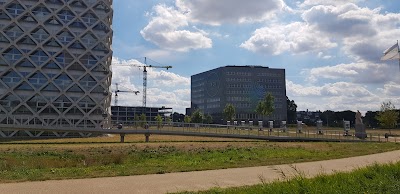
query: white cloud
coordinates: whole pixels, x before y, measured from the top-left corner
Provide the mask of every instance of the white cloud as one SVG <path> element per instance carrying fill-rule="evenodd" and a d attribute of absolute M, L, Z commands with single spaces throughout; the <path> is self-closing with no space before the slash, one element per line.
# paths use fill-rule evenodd
<path fill-rule="evenodd" d="M 291 100 L 294 100 L 298 106 L 298 110 L 332 110 L 336 111 L 349 110 L 359 110 L 364 112 L 370 110 L 377 110 L 379 107 L 382 99 L 385 97 L 385 99 L 391 99 L 384 96 L 380 96 L 371 91 L 364 85 L 354 83 L 344 82 L 327 83 L 320 86 L 303 86 L 299 84 L 295 84 L 291 81 L 287 80 L 287 94 Z"/>
<path fill-rule="evenodd" d="M 393 71 L 396 67 L 392 67 L 385 64 L 377 64 L 369 62 L 361 61 L 360 62 L 345 64 L 340 64 L 332 66 L 317 67 L 302 72 L 309 75 L 308 76 L 307 80 L 314 82 L 320 78 L 338 80 L 338 79 L 343 80 L 348 80 L 357 83 L 384 83 L 388 81 L 392 80 L 396 78 L 396 73 L 398 72 Z"/>
<path fill-rule="evenodd" d="M 395 43 L 394 37 L 400 37 L 400 30 L 398 27 L 400 24 L 400 14 L 396 13 L 381 14 L 381 8 L 371 9 L 365 7 L 363 8 L 351 3 L 341 5 L 333 6 L 326 6 L 322 5 L 314 6 L 304 12 L 302 15 L 303 20 L 315 31 L 319 31 L 326 36 L 330 36 L 343 46 L 342 49 L 347 55 L 357 60 L 362 60 L 375 62 L 379 61 L 379 59 L 383 50 Z"/>
<path fill-rule="evenodd" d="M 399 83 L 391 82 L 387 82 L 389 83 L 384 84 L 383 88 L 379 88 L 378 91 L 379 91 L 386 95 L 387 96 L 393 97 L 397 97 L 400 96 L 400 87 Z"/>
<path fill-rule="evenodd" d="M 170 72 L 163 70 L 151 68 L 147 68 L 148 77 L 147 98 L 147 106 L 158 107 L 164 106 L 172 108 L 176 111 L 183 113 L 185 112 L 185 108 L 190 107 L 190 78 L 186 77 Z M 135 64 L 142 67 L 144 64 L 137 60 L 121 60 L 117 58 L 113 58 L 112 65 L 113 74 L 112 85 L 112 90 L 115 91 L 115 83 L 119 83 L 120 89 L 123 90 L 130 90 L 141 91 L 137 96 L 133 93 L 126 92 L 118 94 L 118 105 L 125 106 L 142 106 L 143 92 L 143 68 L 132 66 L 122 66 Z M 113 93 L 112 104 L 114 104 L 115 97 Z"/>
<path fill-rule="evenodd" d="M 233 23 L 254 22 L 258 22 L 274 16 L 279 11 L 287 8 L 285 4 L 282 0 L 245 0 L 247 1 L 239 0 L 189 0 L 191 1 L 183 0 L 177 0 L 176 5 L 180 10 L 184 11 L 193 22 L 198 22 L 213 25 L 220 25 L 224 23 Z"/>
<path fill-rule="evenodd" d="M 356 3 L 364 0 L 305 0 L 305 1 L 301 3 L 299 2 L 297 3 L 299 7 L 305 7 L 319 5 L 335 5 L 337 6 L 342 5 L 348 3 Z"/>
<path fill-rule="evenodd" d="M 171 7 L 168 7 L 164 5 L 156 5 L 154 9 L 156 16 L 154 16 L 146 27 L 142 30 L 140 32 L 144 39 L 153 43 L 163 49 L 179 51 L 185 52 L 194 49 L 203 49 L 212 47 L 212 40 L 200 32 L 193 32 L 183 28 L 187 27 L 189 25 L 187 16 L 183 13 Z"/>
<path fill-rule="evenodd" d="M 306 53 L 312 51 L 318 51 L 327 49 L 332 48 L 338 45 L 332 42 L 331 42 L 329 38 L 319 33 L 312 30 L 306 23 L 299 22 L 295 22 L 287 25 L 277 25 L 277 24 L 262 28 L 256 30 L 253 34 L 248 40 L 241 44 L 240 48 L 241 47 L 254 52 L 258 52 L 268 54 L 278 55 L 284 52 L 291 52 L 297 54 L 302 53 Z"/>
<path fill-rule="evenodd" d="M 324 52 L 329 49 L 337 47 L 347 56 L 357 61 L 363 60 L 364 61 L 378 62 L 384 50 L 395 43 L 395 38 L 400 36 L 400 13 L 381 13 L 381 8 L 372 9 L 365 7 L 360 7 L 354 3 L 359 1 L 341 1 L 306 1 L 300 6 L 307 9 L 295 11 L 301 15 L 302 20 L 286 24 L 273 24 L 257 29 L 250 38 L 241 45 L 241 47 L 249 50 L 255 52 L 277 55 L 287 52 L 295 54 L 313 51 L 317 53 Z M 327 55 L 326 57 L 318 56 L 326 59 L 331 57 Z"/>
<path fill-rule="evenodd" d="M 327 55 L 326 56 L 323 52 L 319 52 L 318 54 L 318 58 L 325 59 L 331 59 L 332 57 L 333 56 Z"/>

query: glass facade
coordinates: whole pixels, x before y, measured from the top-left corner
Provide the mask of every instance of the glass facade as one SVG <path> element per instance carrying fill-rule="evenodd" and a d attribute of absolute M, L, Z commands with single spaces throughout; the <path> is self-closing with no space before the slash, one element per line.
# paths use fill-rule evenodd
<path fill-rule="evenodd" d="M 260 66 L 225 66 L 191 76 L 191 112 L 195 109 L 199 109 L 206 114 L 211 114 L 215 123 L 224 123 L 222 114 L 223 110 L 228 103 L 232 104 L 236 109 L 236 120 L 241 121 L 271 120 L 280 121 L 287 120 L 285 70 L 283 69 L 276 69 Z M 271 93 L 275 99 L 274 105 L 275 110 L 272 116 L 268 117 L 263 117 L 254 113 L 258 103 L 267 93 Z"/>
<path fill-rule="evenodd" d="M 113 15 L 112 0 L 45 0 L 41 1 L 23 0 L 0 0 L 0 117 L 0 124 L 35 127 L 50 126 L 56 129 L 60 127 L 95 128 L 107 127 L 111 126 L 111 108 L 110 104 L 111 98 L 110 88 L 111 82 L 111 66 L 112 52 L 111 48 L 112 32 L 111 28 Z"/>

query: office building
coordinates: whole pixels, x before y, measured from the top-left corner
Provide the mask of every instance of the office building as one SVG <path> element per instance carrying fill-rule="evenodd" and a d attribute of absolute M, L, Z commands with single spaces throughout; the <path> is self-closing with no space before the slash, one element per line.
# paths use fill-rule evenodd
<path fill-rule="evenodd" d="M 236 119 L 239 121 L 251 121 L 266 120 L 283 121 L 287 119 L 286 89 L 285 78 L 285 69 L 276 69 L 260 66 L 225 66 L 191 76 L 191 111 L 198 109 L 205 114 L 210 114 L 213 118 L 215 123 L 225 123 L 224 118 L 222 113 L 227 103 L 233 104 L 236 109 Z M 259 101 L 264 98 L 267 93 L 271 93 L 275 99 L 274 105 L 275 109 L 274 113 L 268 117 L 263 117 L 255 112 L 256 107 Z"/>
<path fill-rule="evenodd" d="M 111 69 L 112 49 L 111 51 L 112 35 L 111 27 L 113 18 L 112 0 L 0 0 L 0 117 L 0 124 L 7 125 L 36 127 L 40 129 L 43 125 L 56 128 L 96 128 L 107 127 L 111 125 L 111 96 L 110 87 L 112 74 Z"/>
<path fill-rule="evenodd" d="M 145 107 L 139 106 L 141 107 L 121 106 L 112 106 L 112 122 L 114 125 L 120 123 L 126 125 L 131 125 L 135 123 L 135 114 L 138 119 L 143 114 L 147 115 L 146 116 L 146 121 L 149 122 L 154 122 L 156 121 L 155 116 L 156 118 L 158 114 L 159 115 L 164 119 L 162 120 L 166 121 L 167 116 L 168 118 L 172 116 L 172 108 L 160 107 Z"/>

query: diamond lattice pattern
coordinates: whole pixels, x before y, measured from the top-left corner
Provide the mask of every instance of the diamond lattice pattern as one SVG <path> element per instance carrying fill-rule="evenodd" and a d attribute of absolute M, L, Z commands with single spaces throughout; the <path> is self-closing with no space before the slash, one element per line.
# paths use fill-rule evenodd
<path fill-rule="evenodd" d="M 97 128 L 110 126 L 110 107 L 111 95 L 109 91 L 111 76 L 111 45 L 112 31 L 111 26 L 112 16 L 112 0 L 47 0 L 43 1 L 21 0 L 0 0 L 0 123 L 4 124 L 35 125 L 39 128 L 43 126 Z"/>

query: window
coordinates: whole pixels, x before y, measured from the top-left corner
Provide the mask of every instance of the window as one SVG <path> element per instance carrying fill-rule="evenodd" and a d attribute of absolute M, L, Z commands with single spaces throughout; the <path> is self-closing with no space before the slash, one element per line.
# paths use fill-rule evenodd
<path fill-rule="evenodd" d="M 10 48 L 4 52 L 3 55 L 5 59 L 12 63 L 13 63 L 20 59 L 22 56 L 21 52 L 19 51 L 15 48 Z"/>
<path fill-rule="evenodd" d="M 9 87 L 13 87 L 14 86 L 19 82 L 21 81 L 21 78 L 16 72 L 12 71 L 2 76 L 2 78 L 1 78 L 4 83 L 6 83 Z"/>
<path fill-rule="evenodd" d="M 8 37 L 12 39 L 13 40 L 15 40 L 20 37 L 23 33 L 23 31 L 19 27 L 15 25 L 12 25 L 10 26 L 4 30 L 4 31 Z"/>
<path fill-rule="evenodd" d="M 86 55 L 84 56 L 80 59 L 80 62 L 85 66 L 89 68 L 90 68 L 96 64 L 97 62 L 97 60 L 91 55 Z"/>
<path fill-rule="evenodd" d="M 17 17 L 18 16 L 26 10 L 19 4 L 13 3 L 9 5 L 6 9 L 13 17 Z"/>
<path fill-rule="evenodd" d="M 73 20 L 75 16 L 74 15 L 71 11 L 67 10 L 63 10 L 61 11 L 57 14 L 61 21 L 65 23 L 68 23 Z"/>
<path fill-rule="evenodd" d="M 48 55 L 43 51 L 41 50 L 39 50 L 30 55 L 30 59 L 35 63 L 38 65 L 40 65 L 45 62 L 49 59 Z"/>
<path fill-rule="evenodd" d="M 84 22 L 89 26 L 91 26 L 95 24 L 98 20 L 98 19 L 94 14 L 90 13 L 87 13 L 83 16 L 82 17 L 83 22 Z"/>
<path fill-rule="evenodd" d="M 42 73 L 38 72 L 33 75 L 28 79 L 29 83 L 31 83 L 34 87 L 38 89 L 43 86 L 43 85 L 47 83 L 48 80 L 47 79 Z"/>
<path fill-rule="evenodd" d="M 49 37 L 49 33 L 44 30 L 45 29 L 40 28 L 38 29 L 37 29 L 31 34 L 33 38 L 39 42 L 41 42 L 45 40 Z"/>
<path fill-rule="evenodd" d="M 67 31 L 64 31 L 57 36 L 57 37 L 60 42 L 65 45 L 66 45 L 71 42 L 72 42 L 74 38 L 72 34 L 71 33 Z"/>
<path fill-rule="evenodd" d="M 50 14 L 50 12 L 47 8 L 42 5 L 37 7 L 31 12 L 35 15 L 35 16 L 41 19 L 42 19 L 48 15 Z"/>

